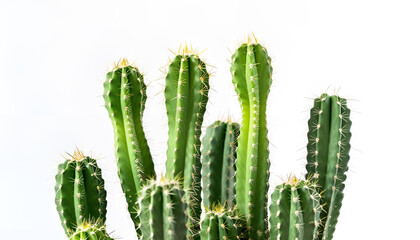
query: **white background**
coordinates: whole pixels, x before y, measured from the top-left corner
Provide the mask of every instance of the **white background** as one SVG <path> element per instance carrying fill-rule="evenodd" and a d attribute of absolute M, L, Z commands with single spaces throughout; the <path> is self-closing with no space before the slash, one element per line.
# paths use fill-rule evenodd
<path fill-rule="evenodd" d="M 313 98 L 325 91 L 332 93 L 340 88 L 339 95 L 350 99 L 349 104 L 352 110 L 353 132 L 350 166 L 342 211 L 335 235 L 336 240 L 371 239 L 417 239 L 420 210 L 418 206 L 419 135 L 420 25 L 420 4 L 416 1 L 335 1 L 140 1 L 0 1 L 0 231 L 1 239 L 65 239 L 54 203 L 54 174 L 64 152 L 72 152 L 76 146 L 98 158 L 104 173 L 108 195 L 108 230 L 122 239 L 135 239 L 134 231 L 126 210 L 116 171 L 113 148 L 113 132 L 101 94 L 105 74 L 120 57 L 127 57 L 144 71 L 146 82 L 150 83 L 147 93 L 149 97 L 145 114 L 145 127 L 158 172 L 164 171 L 167 131 L 161 76 L 165 75 L 158 70 L 173 56 L 167 48 L 176 50 L 185 41 L 201 50 L 208 49 L 201 55 L 212 66 L 210 101 L 203 126 L 220 118 L 240 121 L 239 105 L 232 87 L 228 59 L 240 42 L 252 31 L 267 48 L 269 55 L 273 58 L 274 78 L 268 105 L 268 123 L 272 168 L 271 185 L 279 184 L 281 177 L 293 172 L 301 177 L 304 173 L 307 121 Z"/>

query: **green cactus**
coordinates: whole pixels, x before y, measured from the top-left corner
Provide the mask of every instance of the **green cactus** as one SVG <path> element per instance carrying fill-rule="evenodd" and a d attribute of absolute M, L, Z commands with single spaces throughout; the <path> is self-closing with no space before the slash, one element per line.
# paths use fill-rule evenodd
<path fill-rule="evenodd" d="M 325 206 L 325 211 L 321 213 L 321 218 L 325 219 L 324 228 L 319 239 L 331 240 L 337 223 L 343 198 L 344 181 L 347 179 L 345 174 L 348 169 L 349 154 L 351 133 L 350 132 L 351 122 L 349 118 L 351 110 L 347 108 L 347 100 L 338 96 L 330 96 L 324 93 L 320 97 L 314 100 L 314 106 L 311 111 L 310 119 L 308 122 L 309 129 L 307 151 L 308 151 L 306 168 L 307 170 L 307 177 L 311 177 L 317 180 L 320 191 L 324 191 L 322 201 Z"/>
<path fill-rule="evenodd" d="M 320 215 L 322 208 L 320 201 L 321 197 L 317 190 L 316 185 L 312 181 L 298 180 L 294 177 L 290 177 L 288 181 L 276 187 L 271 197 L 270 214 L 270 240 L 316 240 L 319 233 L 319 228 L 321 225 L 321 219 Z"/>
<path fill-rule="evenodd" d="M 113 240 L 113 238 L 109 237 L 106 232 L 104 226 L 99 223 L 93 224 L 87 223 L 89 222 L 85 222 L 82 224 L 78 226 L 76 230 L 69 238 L 69 240 Z"/>
<path fill-rule="evenodd" d="M 232 61 L 231 72 L 235 89 L 238 95 L 242 110 L 242 121 L 237 151 L 236 200 L 238 209 L 241 214 L 247 217 L 250 230 L 250 239 L 262 239 L 264 235 L 268 237 L 268 212 L 267 214 L 269 168 L 270 164 L 268 156 L 269 155 L 266 122 L 266 107 L 267 99 L 272 79 L 272 73 L 271 60 L 267 53 L 266 49 L 257 43 L 249 43 L 241 45 L 232 56 Z"/>
<path fill-rule="evenodd" d="M 107 74 L 107 79 L 104 85 L 104 93 L 105 105 L 107 109 L 114 128 L 115 143 L 118 173 L 123 191 L 125 195 L 131 217 L 137 228 L 139 221 L 136 217 L 136 204 L 138 200 L 138 193 L 141 189 L 142 185 L 149 179 L 155 178 L 155 173 L 154 166 L 142 125 L 142 119 L 146 98 L 146 86 L 143 79 L 143 75 L 134 67 L 129 65 L 128 60 L 124 59 L 115 66 L 115 68 Z"/>
<path fill-rule="evenodd" d="M 203 154 L 202 158 L 203 170 L 203 201 L 205 209 L 211 209 L 213 205 L 220 203 L 226 208 L 231 209 L 235 204 L 235 179 L 236 169 L 235 165 L 236 157 L 237 140 L 239 135 L 239 130 L 240 126 L 236 123 L 216 121 L 208 127 L 205 135 L 203 139 Z"/>
<path fill-rule="evenodd" d="M 57 209 L 64 229 L 67 235 L 70 236 L 72 232 L 76 231 L 77 227 L 87 221 L 100 221 L 105 222 L 107 201 L 106 200 L 106 192 L 104 188 L 104 181 L 102 177 L 101 169 L 97 165 L 96 160 L 84 155 L 79 150 L 75 150 L 74 155 L 69 154 L 70 158 L 65 160 L 65 162 L 60 164 L 58 168 L 58 172 L 56 176 L 56 184 L 55 188 L 56 194 L 55 200 Z"/>
<path fill-rule="evenodd" d="M 158 182 L 154 180 L 148 185 L 143 187 L 141 194 L 140 194 L 138 215 L 141 220 L 140 228 L 143 235 L 139 239 L 173 240 L 185 240 L 187 233 L 187 217 L 186 213 L 187 209 L 187 204 L 184 200 L 184 191 L 177 180 L 166 180 L 163 178 Z"/>
<path fill-rule="evenodd" d="M 220 204 L 215 206 L 213 210 L 206 213 L 201 223 L 200 240 L 230 240 L 245 239 L 246 235 L 245 220 L 238 216 L 236 209 L 227 209 L 223 208 Z"/>
<path fill-rule="evenodd" d="M 188 225 L 190 230 L 187 237 L 197 239 L 199 231 L 199 222 L 201 211 L 201 154 L 200 150 L 201 144 L 200 139 L 202 122 L 205 111 L 208 98 L 209 82 L 209 75 L 206 70 L 206 65 L 198 56 L 186 47 L 181 54 L 177 55 L 170 64 L 168 72 L 166 76 L 165 96 L 165 100 L 168 119 L 169 132 L 166 167 L 166 177 L 182 179 L 184 189 L 189 190 L 185 200 L 188 202 Z"/>

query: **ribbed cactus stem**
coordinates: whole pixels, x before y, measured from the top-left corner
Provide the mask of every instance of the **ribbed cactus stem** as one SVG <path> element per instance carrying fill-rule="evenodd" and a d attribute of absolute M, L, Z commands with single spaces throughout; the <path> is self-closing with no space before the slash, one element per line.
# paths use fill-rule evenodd
<path fill-rule="evenodd" d="M 98 223 L 91 224 L 87 222 L 84 222 L 84 223 L 78 226 L 76 230 L 69 238 L 69 240 L 113 240 L 113 238 L 109 237 L 106 232 L 105 227 L 105 226 Z"/>
<path fill-rule="evenodd" d="M 238 123 L 216 121 L 206 129 L 206 133 L 203 139 L 203 154 L 202 158 L 203 170 L 203 202 L 205 208 L 211 210 L 212 207 L 217 204 L 222 204 L 225 208 L 230 209 L 235 205 L 235 181 L 236 169 L 235 165 L 236 157 L 237 140 L 239 135 L 239 129 L 240 127 Z"/>
<path fill-rule="evenodd" d="M 245 220 L 241 218 L 237 215 L 237 211 L 230 209 L 225 209 L 220 205 L 216 205 L 212 211 L 206 213 L 201 223 L 201 227 L 200 240 L 230 240 L 245 239 L 246 235 L 246 230 L 244 228 L 245 224 Z"/>
<path fill-rule="evenodd" d="M 325 211 L 321 213 L 321 218 L 325 220 L 322 239 L 331 240 L 333 236 L 342 204 L 343 197 L 344 181 L 347 179 L 345 174 L 348 169 L 349 154 L 351 133 L 350 132 L 351 122 L 349 118 L 351 110 L 347 108 L 347 103 L 346 99 L 336 96 L 330 96 L 324 93 L 320 97 L 314 100 L 314 106 L 311 111 L 311 115 L 307 125 L 309 126 L 307 150 L 308 150 L 306 170 L 308 171 L 307 176 L 316 179 L 320 191 L 324 191 L 322 201 L 325 206 Z"/>
<path fill-rule="evenodd" d="M 154 166 L 142 125 L 142 118 L 146 100 L 146 86 L 143 79 L 143 75 L 134 67 L 130 65 L 127 60 L 123 59 L 112 71 L 107 74 L 107 79 L 104 84 L 104 94 L 105 104 L 112 122 L 114 130 L 115 143 L 118 173 L 123 191 L 125 195 L 131 217 L 136 227 L 138 226 L 139 222 L 136 218 L 136 203 L 138 199 L 137 193 L 141 190 L 142 185 L 150 178 L 155 178 Z"/>
<path fill-rule="evenodd" d="M 198 235 L 201 210 L 201 153 L 200 151 L 201 145 L 200 139 L 203 116 L 205 112 L 208 98 L 209 82 L 209 75 L 206 70 L 206 66 L 204 62 L 200 60 L 197 54 L 192 53 L 186 47 L 181 54 L 176 56 L 170 64 L 166 78 L 165 95 L 165 100 L 168 119 L 169 132 L 166 167 L 166 177 L 171 178 L 175 177 L 183 180 L 183 188 L 187 190 L 186 197 L 188 204 L 188 214 L 189 216 L 188 225 L 191 231 L 188 234 L 188 238 Z"/>
<path fill-rule="evenodd" d="M 142 235 L 140 239 L 149 240 L 185 240 L 187 233 L 187 204 L 184 198 L 184 191 L 178 181 L 172 180 L 167 180 L 162 178 L 160 181 L 153 181 L 142 189 L 139 202 L 139 209 L 138 214 L 141 221 L 140 228 L 143 235 Z"/>
<path fill-rule="evenodd" d="M 321 223 L 321 219 L 320 214 L 322 210 L 320 202 L 321 197 L 316 188 L 315 184 L 309 181 L 297 180 L 294 176 L 286 182 L 276 187 L 271 197 L 270 214 L 270 240 L 317 240 Z"/>
<path fill-rule="evenodd" d="M 77 226 L 83 224 L 83 222 L 91 220 L 105 222 L 107 201 L 106 200 L 106 192 L 104 188 L 104 181 L 102 178 L 101 170 L 97 165 L 96 160 L 84 155 L 77 149 L 75 153 L 59 165 L 56 177 L 56 184 L 55 188 L 56 192 L 56 205 L 62 224 L 67 236 L 70 236 L 72 232 L 76 231 Z"/>
<path fill-rule="evenodd" d="M 267 99 L 272 79 L 272 73 L 271 60 L 267 53 L 266 49 L 257 43 L 250 43 L 246 44 L 242 44 L 236 51 L 232 57 L 231 73 L 233 78 L 233 83 L 237 92 L 242 110 L 242 123 L 238 143 L 236 169 L 237 167 L 236 199 L 239 212 L 248 218 L 248 225 L 250 228 L 250 239 L 262 239 L 264 235 L 268 234 L 267 204 L 268 198 L 267 194 L 269 185 L 269 168 L 270 164 L 268 156 L 269 155 L 266 122 L 266 107 Z"/>

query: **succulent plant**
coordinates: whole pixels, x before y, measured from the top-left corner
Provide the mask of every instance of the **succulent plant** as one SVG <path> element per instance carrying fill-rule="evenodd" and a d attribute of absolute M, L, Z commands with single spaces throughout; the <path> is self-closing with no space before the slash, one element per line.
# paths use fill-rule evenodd
<path fill-rule="evenodd" d="M 319 190 L 323 192 L 323 196 L 321 203 L 325 205 L 324 210 L 321 214 L 321 219 L 324 219 L 323 227 L 320 239 L 330 240 L 333 236 L 342 204 L 343 197 L 344 181 L 347 179 L 345 174 L 348 169 L 351 133 L 350 132 L 351 122 L 349 118 L 350 114 L 350 110 L 347 106 L 347 100 L 338 96 L 330 96 L 324 93 L 320 97 L 315 99 L 308 124 L 309 127 L 307 151 L 308 151 L 306 168 L 307 170 L 307 178 L 313 178 L 317 180 Z"/>
<path fill-rule="evenodd" d="M 220 204 L 229 210 L 235 206 L 235 185 L 236 165 L 235 167 L 237 142 L 239 134 L 239 124 L 230 121 L 226 122 L 217 121 L 207 127 L 206 133 L 203 139 L 203 153 L 202 157 L 203 173 L 203 203 L 205 208 L 210 210 L 215 205 Z"/>
<path fill-rule="evenodd" d="M 86 156 L 77 149 L 73 155 L 67 154 L 70 156 L 65 161 L 58 166 L 58 172 L 56 176 L 56 184 L 55 188 L 56 194 L 55 200 L 58 213 L 59 213 L 62 225 L 68 237 L 76 231 L 77 227 L 87 221 L 94 221 L 105 222 L 106 218 L 106 208 L 107 204 L 106 197 L 106 191 L 104 188 L 104 181 L 102 177 L 101 169 L 97 165 L 96 160 L 90 157 Z"/>
<path fill-rule="evenodd" d="M 201 143 L 202 126 L 208 100 L 209 76 L 206 66 L 195 50 L 182 46 L 170 63 L 166 74 L 164 95 L 169 127 L 166 158 L 166 174 L 157 181 L 153 161 L 143 128 L 143 114 L 147 97 L 143 75 L 125 59 L 119 61 L 108 74 L 104 86 L 104 99 L 114 130 L 114 141 L 119 176 L 130 214 L 139 239 L 169 240 L 200 239 L 251 239 L 330 240 L 335 229 L 342 201 L 350 148 L 350 111 L 344 98 L 323 94 L 315 100 L 309 122 L 307 168 L 306 181 L 292 177 L 275 188 L 271 197 L 272 201 L 268 212 L 268 195 L 270 168 L 266 121 L 267 100 L 272 80 L 271 60 L 266 50 L 255 38 L 238 47 L 232 57 L 231 71 L 232 79 L 242 111 L 242 124 L 218 121 L 209 126 Z M 56 203 L 62 224 L 69 239 L 74 240 L 112 240 L 105 231 L 106 193 L 100 169 L 95 160 L 77 151 L 60 165 L 56 179 Z M 201 213 L 203 206 L 206 212 Z"/>
<path fill-rule="evenodd" d="M 319 230 L 321 226 L 321 215 L 322 207 L 320 203 L 321 197 L 317 190 L 316 184 L 310 181 L 304 180 L 299 180 L 295 177 L 290 177 L 286 182 L 276 187 L 271 197 L 270 214 L 270 240 L 281 240 L 285 239 L 296 240 L 316 240 L 319 234 Z"/>

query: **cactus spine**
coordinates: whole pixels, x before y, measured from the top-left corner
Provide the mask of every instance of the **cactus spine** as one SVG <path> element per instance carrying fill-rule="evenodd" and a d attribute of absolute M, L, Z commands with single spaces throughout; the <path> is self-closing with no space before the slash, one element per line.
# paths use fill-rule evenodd
<path fill-rule="evenodd" d="M 118 173 L 123 191 L 125 195 L 131 217 L 136 227 L 138 227 L 139 221 L 136 217 L 136 204 L 138 200 L 138 193 L 141 189 L 142 185 L 150 178 L 155 178 L 154 166 L 142 125 L 142 118 L 146 100 L 146 86 L 143 79 L 143 75 L 134 67 L 129 65 L 128 60 L 124 59 L 117 64 L 113 70 L 107 74 L 107 79 L 104 84 L 104 94 L 105 104 L 112 122 L 114 130 L 116 154 L 118 169 Z"/>
<path fill-rule="evenodd" d="M 231 71 L 235 88 L 242 108 L 242 121 L 237 152 L 237 157 L 236 168 L 237 166 L 236 200 L 238 209 L 240 213 L 248 218 L 248 225 L 250 229 L 250 239 L 262 239 L 264 235 L 268 236 L 268 216 L 267 212 L 269 168 L 270 164 L 268 156 L 269 155 L 266 122 L 266 104 L 269 91 L 272 80 L 272 73 L 271 60 L 267 53 L 266 49 L 257 43 L 250 43 L 246 44 L 242 44 L 236 51 L 232 57 Z"/>
<path fill-rule="evenodd" d="M 207 73 L 205 63 L 201 61 L 197 54 L 193 53 L 186 47 L 181 54 L 177 55 L 170 64 L 166 78 L 166 84 L 164 93 L 168 119 L 169 132 L 166 167 L 166 178 L 180 178 L 183 182 L 183 188 L 187 190 L 186 199 L 188 203 L 188 225 L 189 227 L 188 238 L 197 238 L 199 233 L 199 222 L 201 211 L 201 154 L 200 150 L 201 144 L 200 139 L 202 122 L 208 98 L 209 82 L 209 74 Z"/>
<path fill-rule="evenodd" d="M 202 158 L 203 170 L 203 201 L 205 209 L 210 209 L 217 204 L 222 204 L 225 208 L 230 209 L 235 205 L 235 179 L 236 169 L 235 165 L 236 157 L 237 140 L 239 135 L 239 130 L 240 126 L 236 123 L 216 121 L 208 127 L 205 135 L 203 139 L 203 154 Z"/>
<path fill-rule="evenodd" d="M 56 177 L 56 184 L 55 188 L 56 192 L 56 205 L 65 233 L 69 236 L 76 230 L 77 226 L 81 225 L 86 221 L 96 220 L 105 223 L 107 201 L 106 200 L 106 192 L 104 188 L 104 181 L 102 178 L 101 170 L 94 159 L 83 155 L 84 154 L 77 149 L 73 155 L 63 163 L 59 165 Z"/>
<path fill-rule="evenodd" d="M 271 197 L 270 214 L 270 239 L 273 240 L 287 239 L 292 240 L 316 240 L 318 236 L 321 222 L 320 214 L 322 210 L 320 203 L 321 195 L 317 192 L 316 185 L 309 181 L 298 180 L 294 177 L 291 177 L 288 181 L 276 187 Z"/>
<path fill-rule="evenodd" d="M 113 238 L 109 237 L 106 233 L 104 225 L 92 224 L 85 222 L 83 224 L 78 227 L 74 233 L 70 236 L 69 240 L 113 240 Z"/>
<path fill-rule="evenodd" d="M 309 129 L 307 150 L 308 150 L 306 170 L 307 169 L 307 177 L 312 177 L 316 179 L 320 190 L 324 191 L 322 200 L 322 204 L 325 204 L 325 211 L 321 213 L 321 218 L 325 219 L 324 228 L 322 234 L 322 239 L 328 240 L 332 239 L 338 219 L 340 209 L 342 204 L 344 184 L 346 177 L 345 173 L 348 169 L 350 142 L 351 135 L 350 130 L 351 122 L 349 118 L 350 111 L 347 107 L 347 103 L 346 99 L 335 96 L 329 96 L 323 93 L 319 98 L 315 99 L 310 118 L 308 122 Z"/>
<path fill-rule="evenodd" d="M 225 209 L 219 204 L 211 211 L 206 213 L 201 223 L 201 227 L 200 240 L 230 240 L 245 239 L 245 232 L 243 228 L 245 221 L 236 215 L 236 211 L 231 209 Z"/>
<path fill-rule="evenodd" d="M 143 235 L 140 239 L 154 240 L 185 240 L 187 232 L 187 217 L 186 213 L 187 209 L 187 204 L 184 200 L 184 191 L 177 181 L 169 181 L 162 178 L 159 182 L 153 181 L 142 189 L 139 202 L 139 209 L 138 213 L 141 220 L 140 228 Z"/>

